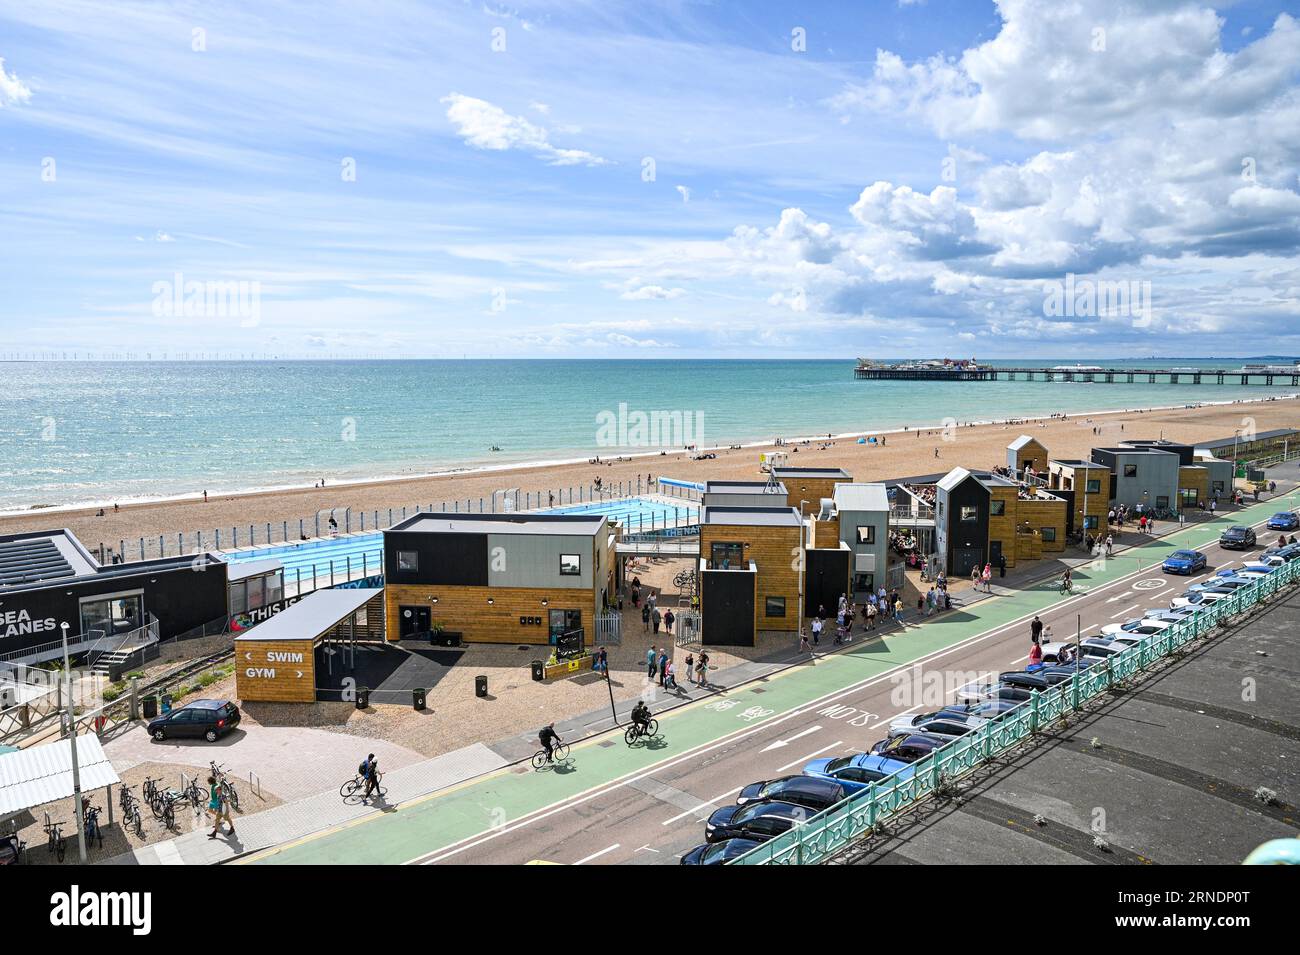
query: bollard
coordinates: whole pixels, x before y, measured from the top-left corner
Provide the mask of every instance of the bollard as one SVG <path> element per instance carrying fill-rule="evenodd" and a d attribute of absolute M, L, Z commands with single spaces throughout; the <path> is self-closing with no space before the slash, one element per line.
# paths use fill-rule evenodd
<path fill-rule="evenodd" d="M 475 695 L 479 698 L 486 698 L 488 694 L 488 687 L 487 676 L 481 674 L 476 676 L 475 681 Z"/>

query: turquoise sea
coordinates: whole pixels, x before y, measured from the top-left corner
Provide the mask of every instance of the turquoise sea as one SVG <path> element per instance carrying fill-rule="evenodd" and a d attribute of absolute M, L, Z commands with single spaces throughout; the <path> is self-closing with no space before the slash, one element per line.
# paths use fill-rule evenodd
<path fill-rule="evenodd" d="M 854 359 L 840 360 L 507 360 L 123 362 L 0 362 L 0 510 L 140 499 L 343 480 L 402 476 L 465 467 L 658 451 L 658 446 L 616 447 L 607 442 L 657 440 L 664 446 L 740 444 L 782 437 L 861 432 L 1018 416 L 1211 402 L 1289 393 L 1286 387 L 1224 385 L 868 382 L 853 379 Z M 1242 359 L 1113 361 L 1089 359 L 1088 365 L 1239 368 Z M 658 411 L 679 413 L 662 427 L 640 427 L 636 415 Z M 1033 361 L 1035 365 L 1074 364 L 1065 358 Z"/>

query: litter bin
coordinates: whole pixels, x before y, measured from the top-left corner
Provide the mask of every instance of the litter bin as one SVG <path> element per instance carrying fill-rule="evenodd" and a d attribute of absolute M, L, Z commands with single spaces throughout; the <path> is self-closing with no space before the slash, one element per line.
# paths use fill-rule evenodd
<path fill-rule="evenodd" d="M 476 676 L 475 681 L 475 692 L 477 697 L 483 698 L 487 697 L 488 687 L 486 675 L 481 674 Z"/>
<path fill-rule="evenodd" d="M 423 711 L 426 707 L 426 688 L 416 688 L 412 689 L 413 709 L 417 711 Z"/>
<path fill-rule="evenodd" d="M 158 711 L 158 702 L 156 696 L 150 695 L 144 697 L 142 703 L 142 708 L 143 718 L 149 720 L 156 718 Z"/>
<path fill-rule="evenodd" d="M 357 690 L 355 705 L 355 709 L 364 709 L 368 707 L 370 689 L 366 687 L 362 687 Z"/>
<path fill-rule="evenodd" d="M 161 713 L 165 715 L 171 712 L 172 706 L 172 698 L 170 694 L 163 694 L 161 698 Z"/>
<path fill-rule="evenodd" d="M 544 663 L 540 660 L 533 660 L 531 664 L 532 680 L 540 682 L 544 680 Z"/>

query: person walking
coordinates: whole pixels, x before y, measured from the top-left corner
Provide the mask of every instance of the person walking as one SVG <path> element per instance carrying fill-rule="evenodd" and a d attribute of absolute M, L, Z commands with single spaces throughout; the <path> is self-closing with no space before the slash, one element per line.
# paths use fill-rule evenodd
<path fill-rule="evenodd" d="M 702 687 L 706 687 L 709 685 L 708 674 L 708 661 L 709 657 L 707 651 L 701 650 L 696 666 L 697 668 L 697 684 Z"/>
<path fill-rule="evenodd" d="M 663 620 L 665 631 L 670 637 L 673 631 L 672 630 L 675 617 L 671 609 L 669 609 L 664 615 Z"/>
<path fill-rule="evenodd" d="M 1006 578 L 1007 562 L 1004 554 L 1000 554 L 998 559 L 999 571 L 999 578 Z"/>
<path fill-rule="evenodd" d="M 651 680 L 655 677 L 657 666 L 657 647 L 652 644 L 647 652 L 647 675 Z"/>
<path fill-rule="evenodd" d="M 822 618 L 819 616 L 814 618 L 811 624 L 812 642 L 814 647 L 819 646 L 821 633 L 823 627 Z"/>
<path fill-rule="evenodd" d="M 608 655 L 607 648 L 601 646 L 598 651 L 598 664 L 600 672 L 608 677 Z"/>
<path fill-rule="evenodd" d="M 901 626 L 903 625 L 903 620 L 902 616 L 903 610 L 903 604 L 901 598 L 895 600 L 893 607 L 894 611 L 893 616 L 894 621 Z"/>
<path fill-rule="evenodd" d="M 213 818 L 214 824 L 213 831 L 209 834 L 208 839 L 216 839 L 219 834 L 222 818 L 221 808 L 222 804 L 222 796 L 215 776 L 209 776 L 207 781 L 209 786 L 209 797 L 206 813 Z"/>
<path fill-rule="evenodd" d="M 362 801 L 365 802 L 369 800 L 371 793 L 377 791 L 379 780 L 378 759 L 372 756 L 368 761 L 365 777 L 365 787 Z"/>
<path fill-rule="evenodd" d="M 643 623 L 643 632 L 649 633 L 650 629 L 650 604 L 647 603 L 641 607 L 641 615 Z"/>
<path fill-rule="evenodd" d="M 685 659 L 684 665 L 686 672 L 686 676 L 689 683 L 695 684 L 695 671 L 694 673 L 695 661 L 692 653 L 688 653 Z"/>
<path fill-rule="evenodd" d="M 1040 642 L 1043 630 L 1043 622 L 1036 614 L 1031 623 L 1031 641 L 1036 644 Z"/>
<path fill-rule="evenodd" d="M 799 653 L 811 652 L 811 650 L 807 634 L 800 631 L 800 636 Z"/>
<path fill-rule="evenodd" d="M 665 687 L 666 681 L 667 670 L 669 659 L 666 648 L 662 648 L 658 660 L 658 673 L 659 683 L 661 687 Z"/>
<path fill-rule="evenodd" d="M 986 593 L 991 593 L 991 587 L 992 569 L 991 564 L 986 562 L 982 572 L 982 580 L 984 587 Z"/>
<path fill-rule="evenodd" d="M 662 620 L 662 614 L 656 606 L 652 612 L 651 616 L 653 627 L 653 633 L 658 634 L 659 632 Z"/>
<path fill-rule="evenodd" d="M 865 629 L 874 631 L 877 613 L 876 603 L 874 599 L 868 603 L 865 609 Z"/>

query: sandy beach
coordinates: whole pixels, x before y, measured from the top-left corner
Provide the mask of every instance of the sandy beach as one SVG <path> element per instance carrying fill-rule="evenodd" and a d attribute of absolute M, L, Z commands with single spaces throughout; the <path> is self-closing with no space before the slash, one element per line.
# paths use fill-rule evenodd
<path fill-rule="evenodd" d="M 662 476 L 692 481 L 715 479 L 760 480 L 759 455 L 769 445 L 718 450 L 716 459 L 693 461 L 682 451 L 609 462 L 533 466 L 334 486 L 307 488 L 218 496 L 127 505 L 114 513 L 110 504 L 101 518 L 94 508 L 52 511 L 38 510 L 0 517 L 0 533 L 67 527 L 89 546 L 105 541 L 205 531 L 220 527 L 298 521 L 330 507 L 351 507 L 355 511 L 435 505 L 445 501 L 490 498 L 494 491 L 508 487 L 535 493 L 588 485 L 599 475 L 605 486 Z M 1055 458 L 1087 457 L 1091 447 L 1113 445 L 1126 439 L 1159 438 L 1190 443 L 1231 437 L 1235 429 L 1253 427 L 1257 432 L 1300 424 L 1300 399 L 1286 398 L 1159 410 L 1134 410 L 1029 420 L 1025 423 L 960 425 L 945 433 L 938 425 L 887 435 L 884 446 L 859 444 L 851 437 L 784 447 L 792 465 L 845 468 L 859 482 L 947 471 L 956 465 L 982 469 L 1005 463 L 1005 445 L 1021 433 L 1033 434 Z M 976 408 L 979 396 L 977 385 L 966 393 Z M 1160 393 L 1152 387 L 1153 405 Z"/>

